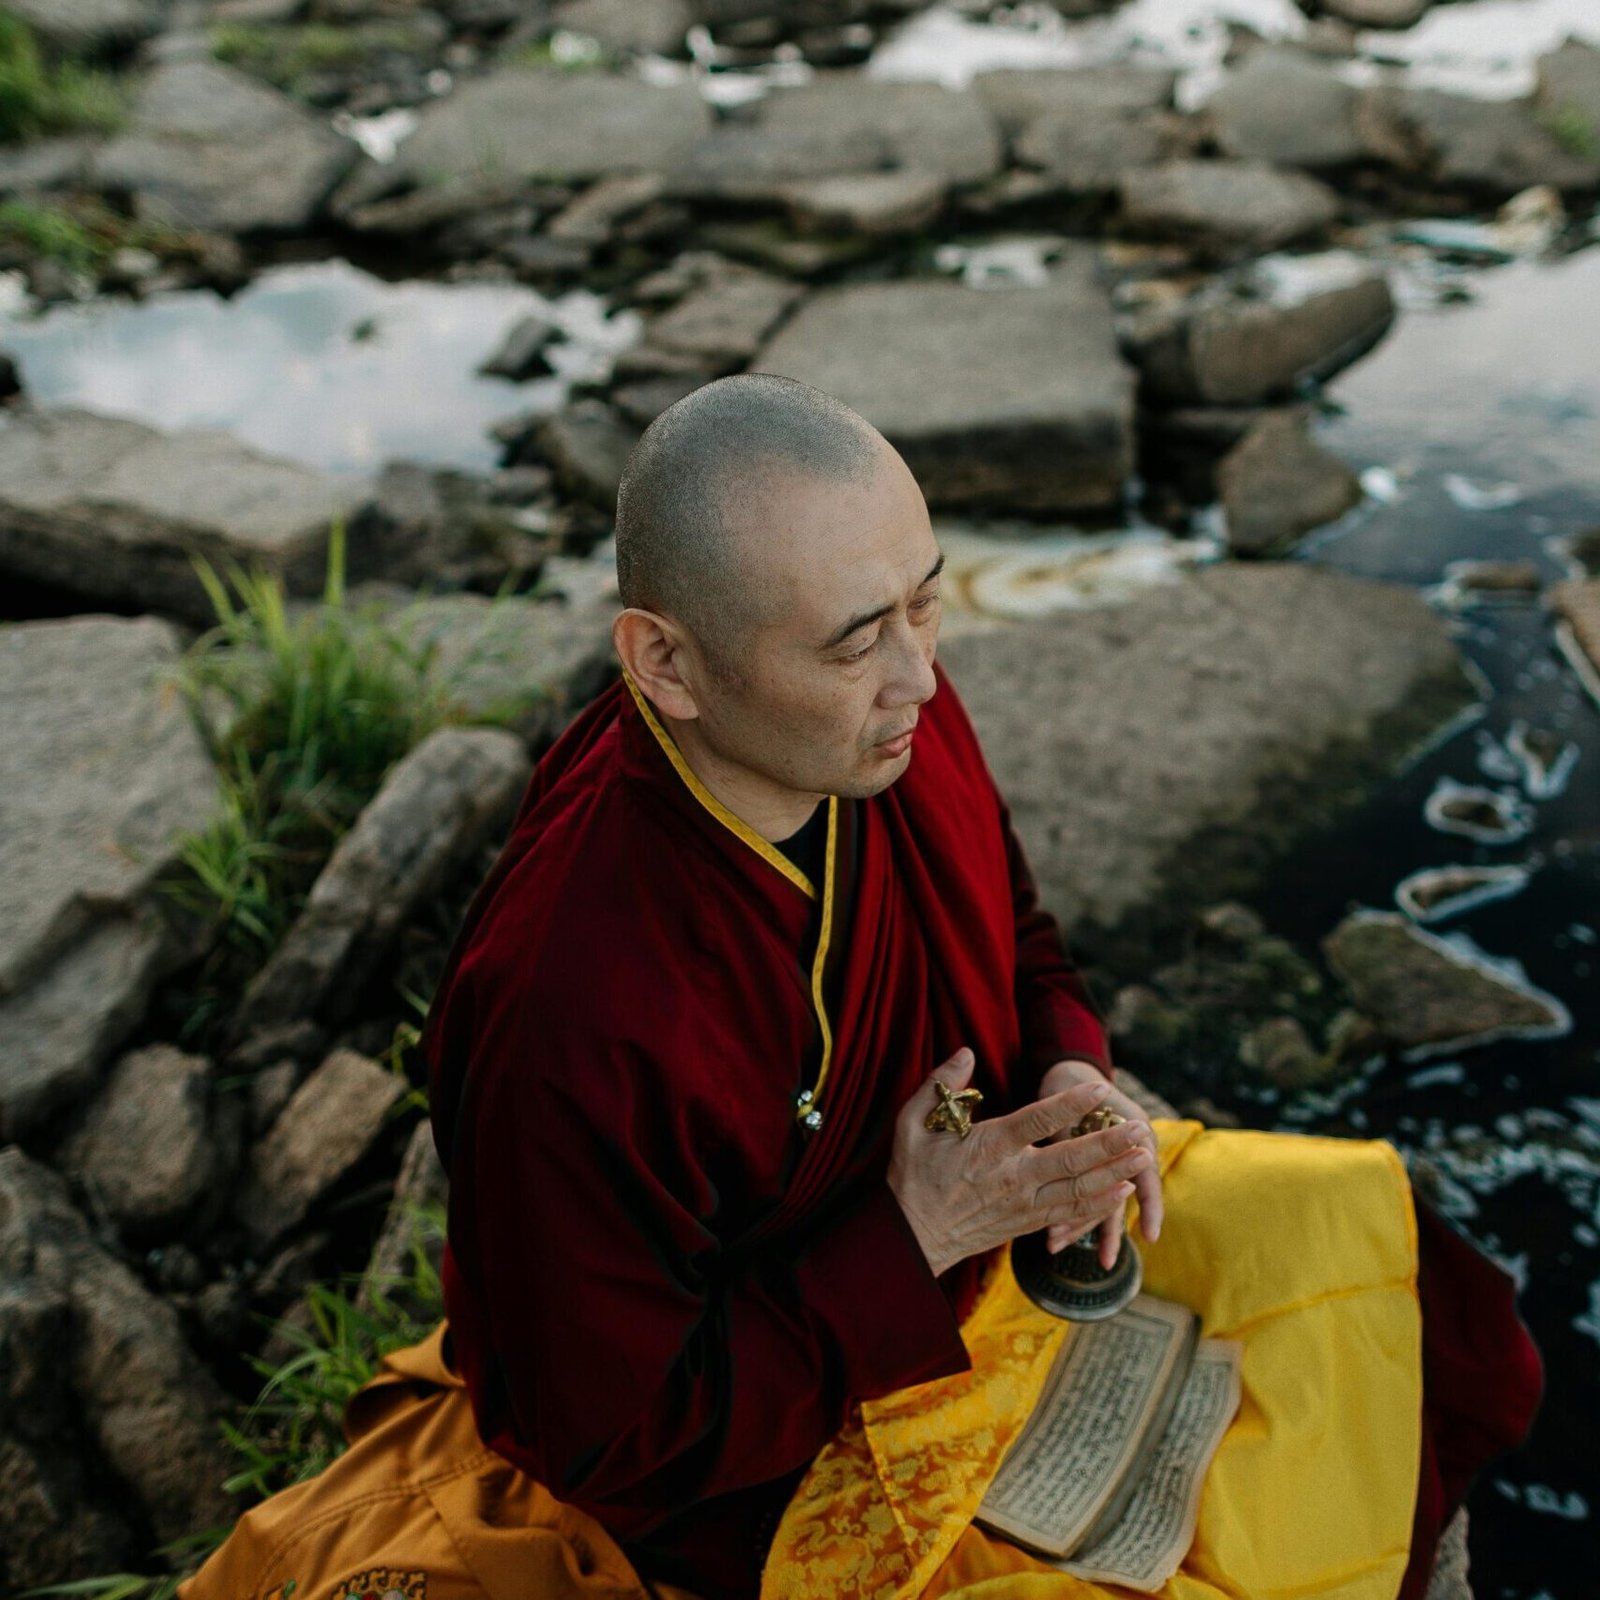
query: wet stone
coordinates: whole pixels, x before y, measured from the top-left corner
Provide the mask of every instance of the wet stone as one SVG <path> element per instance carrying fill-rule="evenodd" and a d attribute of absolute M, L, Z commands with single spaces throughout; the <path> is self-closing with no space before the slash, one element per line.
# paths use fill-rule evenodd
<path fill-rule="evenodd" d="M 1125 224 L 1139 234 L 1186 239 L 1218 256 L 1263 252 L 1326 230 L 1338 217 L 1341 207 L 1336 193 L 1308 175 L 1256 161 L 1179 160 L 1126 172 L 1119 185 Z"/>
<path fill-rule="evenodd" d="M 357 149 L 293 101 L 248 75 L 208 60 L 178 61 L 154 69 L 140 87 L 128 127 L 95 155 L 90 166 L 93 182 L 102 189 L 132 193 L 139 214 L 184 227 L 224 232 L 304 230 L 356 157 Z"/>
<path fill-rule="evenodd" d="M 1351 914 L 1322 941 L 1330 964 L 1349 987 L 1355 1006 L 1395 1045 L 1415 1057 L 1483 1044 L 1505 1037 L 1548 1037 L 1565 1032 L 1571 1022 L 1559 1001 L 1495 969 L 1476 956 L 1467 942 L 1452 944 L 1422 930 L 1397 913 L 1362 911 Z"/>
<path fill-rule="evenodd" d="M 1262 46 L 1252 50 L 1205 105 L 1205 114 L 1223 151 L 1231 156 L 1309 168 L 1336 168 L 1360 160 L 1365 150 L 1354 116 L 1359 91 L 1338 77 L 1330 65 L 1295 50 Z"/>
<path fill-rule="evenodd" d="M 1310 439 L 1302 415 L 1279 412 L 1265 416 L 1221 462 L 1217 470 L 1218 491 L 1227 516 L 1228 548 L 1240 555 L 1260 555 L 1279 548 L 1307 531 L 1334 520 L 1361 500 L 1360 478 L 1348 464 Z"/>
<path fill-rule="evenodd" d="M 1132 464 L 1133 381 L 1116 348 L 1108 301 L 1087 255 L 1073 254 L 1039 287 L 975 290 L 949 281 L 914 281 L 829 288 L 811 295 L 762 351 L 753 369 L 789 375 L 839 397 L 879 428 L 906 459 L 932 506 L 999 504 L 1016 510 L 1065 511 L 1115 505 Z"/>
<path fill-rule="evenodd" d="M 301 1085 L 253 1153 L 235 1209 L 258 1250 L 266 1249 L 305 1219 L 315 1205 L 361 1162 L 384 1131 L 390 1110 L 405 1091 L 402 1081 L 377 1063 L 346 1049 L 332 1053 Z"/>

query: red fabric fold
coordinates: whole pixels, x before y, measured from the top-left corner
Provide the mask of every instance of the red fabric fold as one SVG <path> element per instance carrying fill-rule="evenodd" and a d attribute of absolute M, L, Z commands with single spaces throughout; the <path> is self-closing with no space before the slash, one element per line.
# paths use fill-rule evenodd
<path fill-rule="evenodd" d="M 1424 1600 L 1443 1531 L 1488 1463 L 1526 1441 L 1545 1390 L 1543 1364 L 1535 1342 L 1515 1307 L 1515 1280 L 1450 1225 L 1422 1196 L 1413 1191 L 1418 1229 L 1418 1293 L 1422 1312 L 1423 1414 L 1422 1445 L 1411 1554 L 1397 1600 Z"/>

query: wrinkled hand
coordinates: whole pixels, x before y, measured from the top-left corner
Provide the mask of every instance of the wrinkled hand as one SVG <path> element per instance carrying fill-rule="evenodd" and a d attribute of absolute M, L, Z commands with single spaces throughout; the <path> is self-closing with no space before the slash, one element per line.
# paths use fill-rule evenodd
<path fill-rule="evenodd" d="M 941 1065 L 903 1107 L 897 1118 L 887 1180 L 936 1276 L 967 1257 L 1045 1227 L 1064 1227 L 1081 1233 L 1116 1213 L 1155 1159 L 1125 1124 L 1048 1144 L 1115 1092 L 1101 1076 L 1040 1099 L 1009 1114 L 975 1121 L 967 1138 L 926 1129 L 924 1119 L 938 1102 L 933 1079 L 956 1091 L 968 1085 L 974 1066 L 973 1052 L 965 1047 Z"/>
<path fill-rule="evenodd" d="M 1137 1130 L 1138 1145 L 1149 1152 L 1150 1163 L 1132 1179 L 1139 1202 L 1141 1232 L 1149 1243 L 1158 1238 L 1164 1215 L 1164 1207 L 1155 1136 L 1140 1105 L 1112 1085 L 1101 1104 L 1116 1111 L 1128 1120 L 1121 1128 Z M 1049 1067 L 1041 1079 L 1039 1103 L 1076 1084 L 1107 1083 L 1099 1069 L 1083 1058 L 1066 1058 Z M 1125 1225 L 1126 1199 L 1119 1202 L 1113 1214 L 1098 1224 L 1100 1263 L 1108 1269 L 1114 1261 Z M 1089 1227 L 1073 1228 L 1065 1224 L 1052 1224 L 1048 1230 L 1047 1247 L 1055 1253 L 1090 1231 Z M 1067 1137 L 1067 1129 L 1051 1137 L 1053 1142 Z"/>

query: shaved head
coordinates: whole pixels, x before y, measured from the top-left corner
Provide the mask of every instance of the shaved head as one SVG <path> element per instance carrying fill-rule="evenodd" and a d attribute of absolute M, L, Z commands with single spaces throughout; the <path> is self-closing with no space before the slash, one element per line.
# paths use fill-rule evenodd
<path fill-rule="evenodd" d="M 767 373 L 741 373 L 715 380 L 679 399 L 652 422 L 630 453 L 621 478 L 616 511 L 617 570 L 621 602 L 669 617 L 691 633 L 710 671 L 725 683 L 738 683 L 750 634 L 767 616 L 759 550 L 773 498 L 798 476 L 827 484 L 867 484 L 884 465 L 885 443 L 873 427 L 841 401 L 798 380 Z"/>

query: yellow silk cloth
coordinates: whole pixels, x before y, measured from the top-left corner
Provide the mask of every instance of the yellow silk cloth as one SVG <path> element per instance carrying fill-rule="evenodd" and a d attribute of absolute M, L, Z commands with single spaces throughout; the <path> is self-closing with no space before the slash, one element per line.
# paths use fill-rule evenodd
<path fill-rule="evenodd" d="M 1202 1335 L 1242 1340 L 1241 1403 L 1206 1474 L 1193 1543 L 1179 1570 L 1159 1592 L 1170 1600 L 1394 1599 L 1407 1563 L 1421 1447 L 1421 1334 L 1416 1223 L 1408 1173 L 1390 1143 L 1205 1127 L 1195 1120 L 1154 1119 L 1166 1211 L 1161 1237 L 1152 1245 L 1138 1235 L 1137 1202 L 1129 1202 L 1129 1234 L 1141 1256 L 1144 1292 L 1182 1303 L 1200 1314 Z M 903 1600 L 961 1595 L 990 1600 L 1073 1600 L 1138 1594 L 1124 1586 L 1084 1582 L 971 1524 L 978 1504 L 1036 1400 L 1059 1347 L 1077 1329 L 1036 1309 L 1019 1290 L 1006 1257 L 988 1277 L 963 1329 L 974 1369 L 872 1400 L 818 1456 L 786 1510 L 765 1568 L 761 1600 Z"/>

